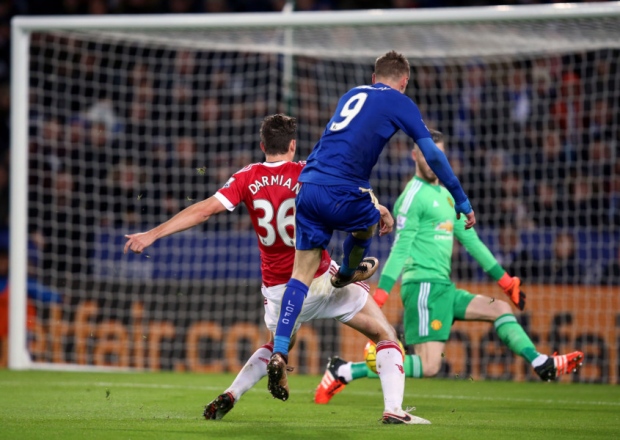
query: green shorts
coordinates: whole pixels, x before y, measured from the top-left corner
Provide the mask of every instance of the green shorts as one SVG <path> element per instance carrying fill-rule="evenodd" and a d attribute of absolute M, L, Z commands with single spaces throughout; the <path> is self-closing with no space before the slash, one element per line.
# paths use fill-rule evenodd
<path fill-rule="evenodd" d="M 449 339 L 450 331 L 454 320 L 464 320 L 465 312 L 474 295 L 464 290 L 459 289 L 453 284 L 426 282 L 404 284 L 401 288 L 401 295 L 404 307 L 404 322 L 405 338 L 407 345 L 433 341 L 445 342 Z"/>

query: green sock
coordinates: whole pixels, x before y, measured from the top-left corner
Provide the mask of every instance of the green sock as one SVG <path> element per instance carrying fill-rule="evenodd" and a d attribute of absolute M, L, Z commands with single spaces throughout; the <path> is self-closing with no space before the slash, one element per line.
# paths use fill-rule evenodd
<path fill-rule="evenodd" d="M 351 368 L 352 380 L 366 377 L 371 378 L 379 378 L 378 374 L 375 373 L 371 370 L 367 366 L 365 362 L 359 362 L 355 363 L 351 363 Z"/>
<path fill-rule="evenodd" d="M 371 372 L 367 367 L 365 362 L 358 362 L 356 363 L 352 363 L 351 366 L 351 370 L 352 378 L 353 380 L 369 376 L 368 373 Z"/>
<path fill-rule="evenodd" d="M 404 362 L 404 368 L 406 377 L 421 378 L 423 377 L 423 373 L 422 364 L 420 356 L 416 355 L 406 355 Z"/>
<path fill-rule="evenodd" d="M 499 337 L 510 349 L 514 353 L 524 358 L 530 363 L 541 354 L 536 351 L 533 343 L 522 327 L 517 321 L 516 317 L 512 314 L 504 314 L 497 319 L 494 323 L 494 326 Z"/>

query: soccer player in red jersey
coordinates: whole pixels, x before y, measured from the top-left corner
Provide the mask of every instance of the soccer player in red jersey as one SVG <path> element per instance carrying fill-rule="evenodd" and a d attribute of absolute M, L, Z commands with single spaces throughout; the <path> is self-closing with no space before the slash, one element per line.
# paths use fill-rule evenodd
<path fill-rule="evenodd" d="M 207 405 L 204 412 L 204 418 L 219 420 L 232 409 L 236 402 L 267 373 L 267 364 L 273 352 L 273 337 L 279 317 L 283 294 L 293 269 L 295 251 L 294 226 L 295 197 L 301 187 L 298 178 L 306 162 L 293 162 L 296 149 L 296 119 L 277 113 L 264 118 L 260 132 L 260 146 L 266 157 L 266 162 L 249 165 L 236 173 L 212 196 L 185 209 L 164 223 L 146 232 L 126 235 L 125 253 L 129 251 L 140 253 L 158 239 L 193 227 L 226 210 L 233 211 L 241 202 L 247 206 L 259 242 L 265 310 L 265 324 L 272 334 L 271 340 L 257 350 L 246 363 L 229 388 Z M 295 333 L 303 322 L 321 318 L 334 318 L 357 330 L 375 342 L 397 340 L 396 333 L 369 294 L 369 286 L 361 281 L 339 289 L 333 287 L 330 279 L 339 269 L 325 250 L 298 320 L 294 324 Z M 401 409 L 405 384 L 399 381 L 383 388 L 386 411 L 395 412 L 407 419 L 404 423 L 429 424 L 427 420 L 407 414 Z M 390 233 L 394 222 L 388 210 L 378 205 L 381 216 L 380 234 Z M 285 381 L 281 386 L 289 393 Z M 338 381 L 332 381 L 335 387 L 340 386 Z M 296 340 L 292 337 L 291 348 Z"/>

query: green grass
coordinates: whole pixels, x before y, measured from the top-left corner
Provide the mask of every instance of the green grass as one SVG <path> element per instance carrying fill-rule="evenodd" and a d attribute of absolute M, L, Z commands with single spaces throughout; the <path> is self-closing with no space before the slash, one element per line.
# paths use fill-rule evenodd
<path fill-rule="evenodd" d="M 107 373 L 15 372 L 0 369 L 0 439 L 164 439 L 168 438 L 277 439 L 412 439 L 595 439 L 620 438 L 620 387 L 607 385 L 528 383 L 457 380 L 407 380 L 405 405 L 416 406 L 415 414 L 433 421 L 431 426 L 383 426 L 378 421 L 383 411 L 379 380 L 365 379 L 352 383 L 327 406 L 312 404 L 313 390 L 320 377 L 306 376 L 291 376 L 291 399 L 286 402 L 273 400 L 266 390 L 266 378 L 245 395 L 235 408 L 221 421 L 205 421 L 202 417 L 203 406 L 220 393 L 233 379 L 233 375 L 204 375 L 169 373 Z"/>

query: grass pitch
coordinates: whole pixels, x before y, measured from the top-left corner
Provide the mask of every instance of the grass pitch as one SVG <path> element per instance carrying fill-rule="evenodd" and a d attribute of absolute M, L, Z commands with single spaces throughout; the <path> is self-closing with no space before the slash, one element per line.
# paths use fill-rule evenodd
<path fill-rule="evenodd" d="M 288 402 L 275 401 L 266 391 L 266 378 L 243 397 L 234 409 L 221 421 L 205 421 L 202 417 L 203 407 L 231 383 L 233 375 L 206 375 L 171 373 L 109 373 L 15 372 L 0 369 L 0 439 L 7 439 L 202 439 L 206 438 L 291 440 L 302 439 L 438 439 L 620 439 L 620 387 L 609 385 L 564 384 L 427 379 L 423 380 L 407 379 L 405 405 L 417 407 L 413 414 L 432 420 L 431 426 L 384 426 L 378 421 L 382 413 L 382 398 L 379 379 L 364 379 L 352 383 L 328 405 L 313 405 L 313 391 L 320 378 L 315 376 L 290 376 L 291 398 Z"/>

